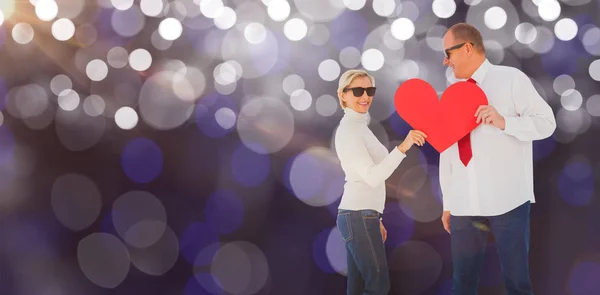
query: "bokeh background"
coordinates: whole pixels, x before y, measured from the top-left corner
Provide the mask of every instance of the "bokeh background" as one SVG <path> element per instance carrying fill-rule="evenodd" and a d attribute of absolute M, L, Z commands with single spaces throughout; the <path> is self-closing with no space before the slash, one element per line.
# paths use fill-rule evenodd
<path fill-rule="evenodd" d="M 440 93 L 454 80 L 450 71 L 443 67 L 442 36 L 451 24 L 467 21 L 482 30 L 491 63 L 516 66 L 525 72 L 556 113 L 558 127 L 553 137 L 534 143 L 536 204 L 531 209 L 531 274 L 536 295 L 600 295 L 600 201 L 595 189 L 600 167 L 598 134 L 600 110 L 600 0 L 455 1 L 451 0 L 140 0 L 0 0 L 0 284 L 1 294 L 53 295 L 64 294 L 269 294 L 284 295 L 345 294 L 345 251 L 334 220 L 345 180 L 333 148 L 333 137 L 342 113 L 336 98 L 337 79 L 346 69 L 363 68 L 375 75 L 378 91 L 371 110 L 373 132 L 390 149 L 402 141 L 410 128 L 395 112 L 393 98 L 396 88 L 408 78 L 424 78 Z M 410 150 L 408 156 L 389 180 L 384 222 L 389 236 L 386 245 L 392 280 L 391 294 L 450 294 L 452 268 L 448 236 L 439 222 L 442 208 L 438 177 L 438 153 L 428 145 Z M 497 254 L 491 237 L 479 294 L 505 294 Z"/>

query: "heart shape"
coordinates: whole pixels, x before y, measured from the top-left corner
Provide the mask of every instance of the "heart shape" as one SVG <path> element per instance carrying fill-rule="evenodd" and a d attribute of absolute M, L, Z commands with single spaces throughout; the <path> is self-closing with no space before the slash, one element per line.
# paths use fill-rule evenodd
<path fill-rule="evenodd" d="M 395 94 L 394 101 L 397 113 L 414 129 L 423 131 L 427 136 L 427 140 L 437 151 L 441 153 L 477 127 L 475 113 L 479 106 L 488 104 L 487 97 L 481 88 L 472 82 L 456 82 L 446 89 L 439 100 L 436 91 L 430 84 L 423 80 L 415 78 L 407 80 L 399 86 Z"/>

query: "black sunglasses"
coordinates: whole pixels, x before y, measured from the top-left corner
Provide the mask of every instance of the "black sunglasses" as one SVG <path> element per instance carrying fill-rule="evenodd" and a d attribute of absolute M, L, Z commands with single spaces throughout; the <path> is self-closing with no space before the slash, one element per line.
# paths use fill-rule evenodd
<path fill-rule="evenodd" d="M 351 88 L 344 88 L 343 91 L 346 92 L 350 90 L 352 90 L 354 96 L 357 97 L 361 97 L 366 90 L 367 95 L 370 96 L 374 96 L 374 95 L 376 91 L 376 87 L 369 87 L 365 88 L 361 87 L 355 87 Z"/>
<path fill-rule="evenodd" d="M 449 48 L 445 49 L 444 50 L 445 55 L 446 59 L 449 59 L 450 57 L 450 51 L 453 50 L 461 48 L 463 46 L 468 43 L 472 45 L 472 46 L 475 45 L 471 42 L 465 42 L 458 44 Z"/>

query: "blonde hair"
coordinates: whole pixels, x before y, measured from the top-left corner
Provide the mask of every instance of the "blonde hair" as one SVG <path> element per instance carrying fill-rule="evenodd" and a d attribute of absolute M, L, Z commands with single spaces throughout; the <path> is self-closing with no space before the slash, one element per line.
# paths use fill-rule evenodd
<path fill-rule="evenodd" d="M 362 70 L 348 70 L 342 74 L 339 80 L 338 90 L 337 91 L 340 104 L 342 108 L 345 108 L 346 106 L 345 102 L 342 99 L 342 93 L 344 89 L 345 88 L 353 82 L 355 78 L 362 77 L 368 77 L 372 84 L 372 86 L 375 86 L 375 82 L 374 77 L 367 73 L 366 71 Z"/>

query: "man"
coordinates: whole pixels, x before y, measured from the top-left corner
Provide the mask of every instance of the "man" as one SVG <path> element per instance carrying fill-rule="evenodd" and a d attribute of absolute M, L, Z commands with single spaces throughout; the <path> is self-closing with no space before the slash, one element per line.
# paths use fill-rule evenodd
<path fill-rule="evenodd" d="M 530 203 L 535 202 L 533 190 L 533 172 L 532 141 L 547 138 L 555 131 L 556 123 L 552 109 L 536 91 L 529 78 L 521 71 L 512 67 L 493 65 L 486 59 L 481 33 L 470 24 L 460 23 L 451 27 L 443 37 L 444 64 L 452 69 L 457 79 L 474 83 L 484 91 L 488 99 L 488 105 L 479 107 L 473 118 L 481 124 L 470 133 L 440 155 L 440 183 L 442 191 L 444 212 L 442 218 L 443 227 L 451 234 L 452 257 L 454 268 L 452 294 L 459 295 L 477 294 L 478 282 L 484 260 L 486 244 L 489 231 L 494 235 L 508 295 L 533 294 L 529 274 L 529 221 Z"/>

